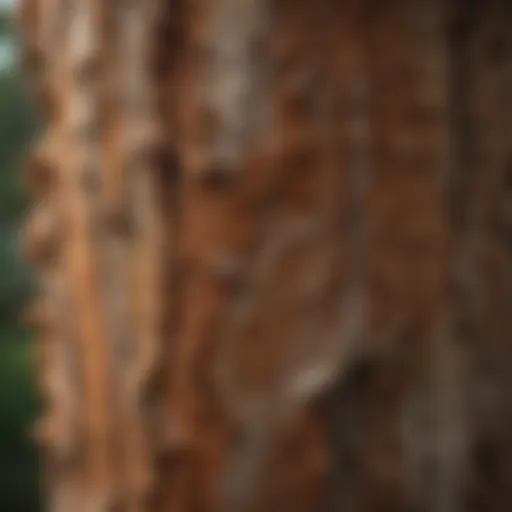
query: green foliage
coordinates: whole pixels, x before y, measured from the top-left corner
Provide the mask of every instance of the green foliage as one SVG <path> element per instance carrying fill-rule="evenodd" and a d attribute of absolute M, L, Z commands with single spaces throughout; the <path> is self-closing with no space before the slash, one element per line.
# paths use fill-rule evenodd
<path fill-rule="evenodd" d="M 20 311 L 33 292 L 33 276 L 19 253 L 20 227 L 23 223 L 27 204 L 27 195 L 23 187 L 21 163 L 36 129 L 36 121 L 33 108 L 23 84 L 24 80 L 19 70 L 14 66 L 0 71 L 0 512 L 33 512 L 38 510 L 39 496 L 36 451 L 28 435 L 29 429 L 34 421 L 37 403 L 34 382 L 34 372 L 31 364 L 32 340 L 27 330 L 20 325 Z M 8 11 L 0 11 L 0 44 L 15 38 L 15 25 Z"/>
<path fill-rule="evenodd" d="M 22 78 L 17 70 L 8 70 L 0 75 L 0 224 L 16 222 L 20 217 L 26 204 L 26 194 L 23 187 L 22 174 L 20 170 L 22 157 L 35 131 L 36 125 L 35 117 L 30 103 L 27 99 L 27 94 L 22 84 Z"/>
<path fill-rule="evenodd" d="M 4 10 L 0 10 L 0 36 L 10 36 L 14 33 L 16 29 L 16 25 L 13 17 L 11 13 L 6 9 L 2 9 Z"/>
<path fill-rule="evenodd" d="M 34 390 L 32 359 L 32 344 L 27 333 L 18 328 L 9 329 L 5 326 L 0 332 L 0 510 L 8 512 L 33 512 L 38 510 L 39 496 L 39 485 L 35 450 L 29 438 L 29 428 L 34 421 L 37 402 Z"/>
<path fill-rule="evenodd" d="M 20 74 L 15 70 L 10 69 L 0 74 L 0 325 L 6 324 L 13 325 L 17 321 L 19 309 L 27 299 L 30 293 L 32 282 L 29 270 L 20 257 L 19 248 L 20 229 L 26 208 L 27 195 L 23 188 L 21 164 L 22 157 L 35 130 L 35 118 L 22 85 Z"/>

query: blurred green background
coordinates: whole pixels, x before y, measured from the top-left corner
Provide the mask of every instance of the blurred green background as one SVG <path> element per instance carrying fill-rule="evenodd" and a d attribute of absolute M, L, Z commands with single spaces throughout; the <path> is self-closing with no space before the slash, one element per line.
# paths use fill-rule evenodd
<path fill-rule="evenodd" d="M 34 389 L 31 345 L 33 337 L 20 321 L 20 311 L 34 291 L 33 277 L 19 253 L 20 230 L 26 215 L 27 198 L 22 185 L 21 163 L 36 129 L 36 120 L 24 78 L 18 64 L 17 54 L 18 38 L 16 21 L 8 1 L 0 1 L 0 8 L 0 512 L 31 512 L 39 510 L 39 473 L 35 448 L 30 437 L 30 429 L 36 417 L 37 397 Z"/>

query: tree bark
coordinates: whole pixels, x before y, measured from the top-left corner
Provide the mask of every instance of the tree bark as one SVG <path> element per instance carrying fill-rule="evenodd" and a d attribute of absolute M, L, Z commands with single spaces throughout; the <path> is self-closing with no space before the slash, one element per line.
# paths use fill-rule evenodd
<path fill-rule="evenodd" d="M 51 512 L 333 511 L 503 511 L 509 509 L 512 472 L 511 350 L 512 116 L 512 11 L 506 0 L 345 0 L 177 0 L 173 1 L 23 0 L 20 9 L 25 61 L 47 126 L 27 165 L 27 183 L 35 198 L 27 229 L 27 253 L 40 273 L 42 293 L 30 312 L 41 333 L 40 372 L 45 414 L 36 430 L 43 448 L 48 507 Z"/>

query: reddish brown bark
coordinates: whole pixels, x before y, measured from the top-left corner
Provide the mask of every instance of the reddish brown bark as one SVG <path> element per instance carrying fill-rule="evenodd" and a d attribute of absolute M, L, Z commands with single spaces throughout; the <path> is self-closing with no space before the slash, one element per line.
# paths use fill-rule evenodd
<path fill-rule="evenodd" d="M 29 164 L 28 181 L 36 199 L 26 247 L 41 275 L 45 295 L 33 312 L 42 332 L 42 387 L 48 419 L 42 427 L 51 511 L 125 511 L 434 511 L 507 510 L 511 477 L 509 378 L 510 358 L 510 168 L 511 72 L 510 9 L 505 1 L 349 0 L 202 0 L 103 2 L 96 0 L 25 0 L 20 8 L 27 60 L 49 125 Z"/>

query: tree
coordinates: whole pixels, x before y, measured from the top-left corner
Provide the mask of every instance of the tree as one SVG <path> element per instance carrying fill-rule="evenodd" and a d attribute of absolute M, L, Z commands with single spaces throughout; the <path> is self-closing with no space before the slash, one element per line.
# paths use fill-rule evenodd
<path fill-rule="evenodd" d="M 20 8 L 28 61 L 48 125 L 28 167 L 29 184 L 37 200 L 28 227 L 27 248 L 47 290 L 31 312 L 41 331 L 41 387 L 48 405 L 38 431 L 46 451 L 50 510 L 261 511 L 506 510 L 510 501 L 510 296 L 511 106 L 511 10 L 506 0 L 471 1 L 249 0 L 118 2 L 25 0 Z"/>

